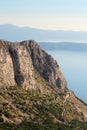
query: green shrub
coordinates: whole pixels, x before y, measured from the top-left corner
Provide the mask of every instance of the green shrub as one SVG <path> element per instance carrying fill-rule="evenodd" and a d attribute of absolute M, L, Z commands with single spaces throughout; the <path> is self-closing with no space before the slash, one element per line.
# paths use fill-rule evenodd
<path fill-rule="evenodd" d="M 3 122 L 4 121 L 2 117 L 0 117 L 0 122 Z"/>
<path fill-rule="evenodd" d="M 7 118 L 11 118 L 12 116 L 9 112 L 5 111 L 4 114 Z"/>

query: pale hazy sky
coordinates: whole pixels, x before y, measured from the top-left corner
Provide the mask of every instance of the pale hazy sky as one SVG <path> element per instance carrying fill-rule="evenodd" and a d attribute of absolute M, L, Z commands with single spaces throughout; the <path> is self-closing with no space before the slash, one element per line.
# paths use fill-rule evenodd
<path fill-rule="evenodd" d="M 14 24 L 20 26 L 28 26 L 38 28 L 47 29 L 64 30 L 83 30 L 87 31 L 87 0 L 0 0 L 0 24 Z"/>

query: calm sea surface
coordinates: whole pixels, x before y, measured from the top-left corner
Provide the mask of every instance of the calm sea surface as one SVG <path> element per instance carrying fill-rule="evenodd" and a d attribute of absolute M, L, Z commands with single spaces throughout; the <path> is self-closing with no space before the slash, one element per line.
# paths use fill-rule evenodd
<path fill-rule="evenodd" d="M 57 50 L 59 51 L 48 51 L 48 53 L 52 55 L 57 61 L 60 66 L 61 69 L 63 73 L 66 78 L 68 84 L 68 88 L 74 91 L 75 94 L 81 99 L 87 103 L 87 53 L 85 52 L 83 52 L 79 53 L 81 52 L 67 51 L 61 51 Z"/>

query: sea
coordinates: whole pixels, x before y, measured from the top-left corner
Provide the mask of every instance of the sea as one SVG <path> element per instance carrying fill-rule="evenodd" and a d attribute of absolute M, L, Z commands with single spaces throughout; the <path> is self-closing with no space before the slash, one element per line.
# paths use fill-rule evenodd
<path fill-rule="evenodd" d="M 61 69 L 63 74 L 65 77 L 67 81 L 67 87 L 75 93 L 77 97 L 84 101 L 86 104 L 87 102 L 87 53 L 86 49 L 81 50 L 82 46 L 82 44 L 79 51 L 78 50 L 78 46 L 77 48 L 77 52 L 76 50 L 74 51 L 71 49 L 49 49 L 45 50 L 49 53 L 48 54 L 52 55 L 59 65 Z M 86 48 L 85 45 L 84 48 Z"/>

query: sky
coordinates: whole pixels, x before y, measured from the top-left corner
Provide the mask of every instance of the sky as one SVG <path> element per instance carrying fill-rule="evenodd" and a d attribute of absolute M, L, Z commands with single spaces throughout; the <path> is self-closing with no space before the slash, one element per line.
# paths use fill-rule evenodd
<path fill-rule="evenodd" d="M 0 24 L 13 24 L 19 26 L 26 26 L 43 29 L 56 30 L 66 30 L 83 31 L 87 31 L 87 0 L 0 0 Z"/>

